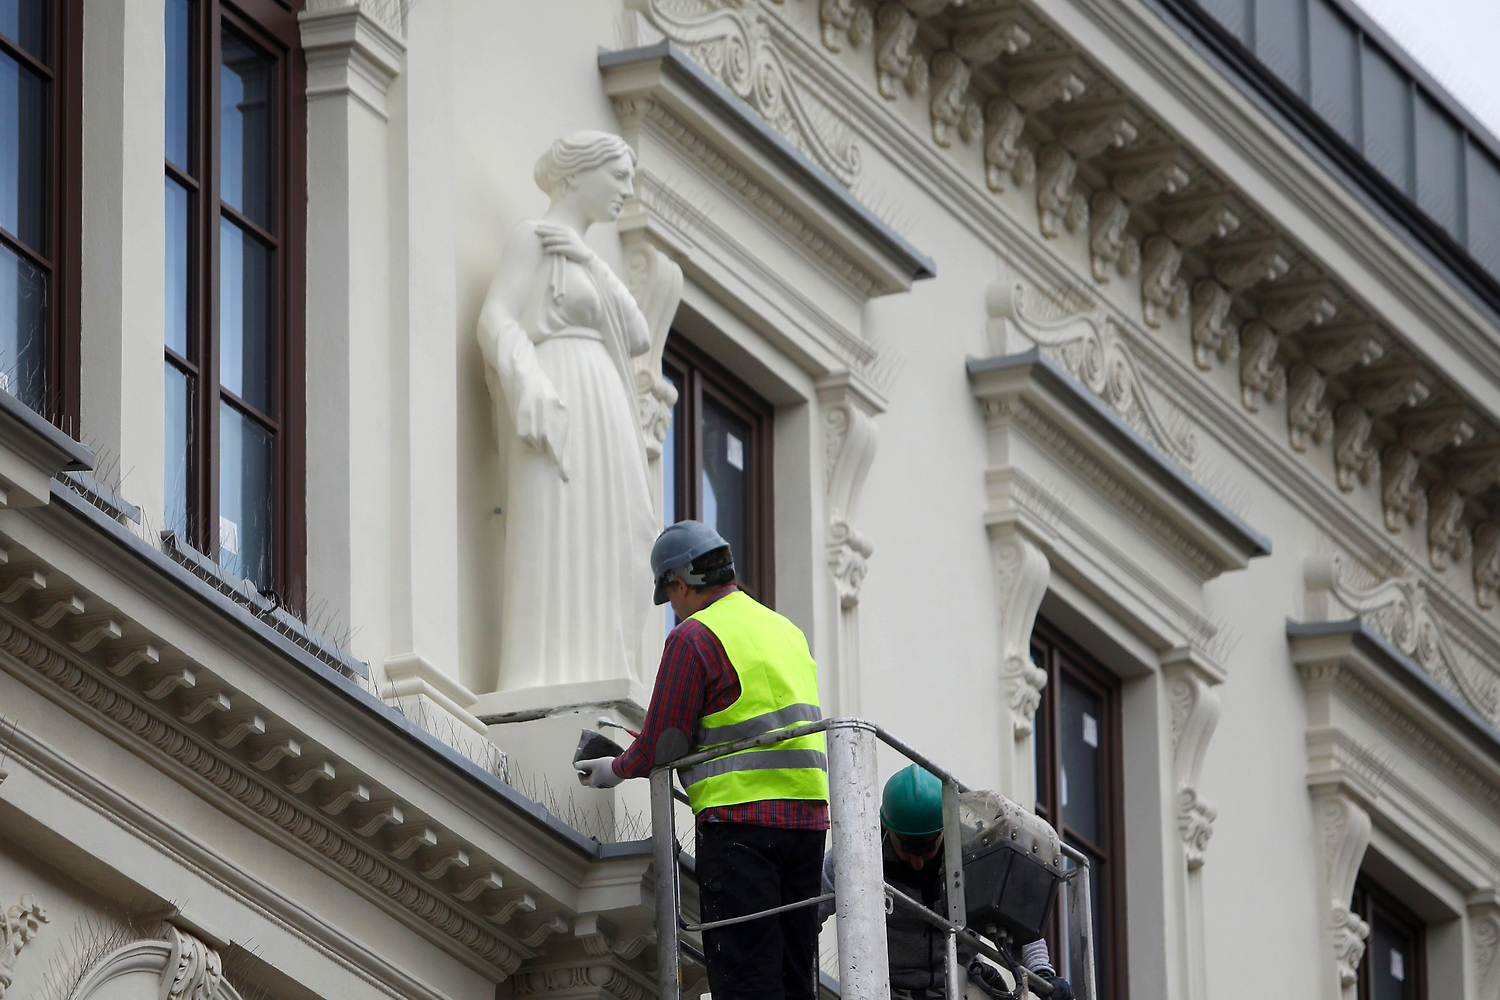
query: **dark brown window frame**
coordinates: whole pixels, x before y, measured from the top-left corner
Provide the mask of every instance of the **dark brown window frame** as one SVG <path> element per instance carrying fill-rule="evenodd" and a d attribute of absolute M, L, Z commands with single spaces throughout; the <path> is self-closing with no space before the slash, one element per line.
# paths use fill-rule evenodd
<path fill-rule="evenodd" d="M 1377 915 L 1411 934 L 1415 942 L 1412 968 L 1408 971 L 1412 985 L 1411 1000 L 1427 1000 L 1426 926 L 1424 921 L 1414 913 L 1394 895 L 1363 872 L 1358 875 L 1350 909 L 1371 925 L 1372 936 Z M 1357 1000 L 1372 1000 L 1371 964 L 1374 959 L 1372 942 L 1368 942 L 1359 966 L 1356 993 Z"/>
<path fill-rule="evenodd" d="M 676 467 L 678 519 L 691 510 L 695 518 L 701 511 L 701 421 L 704 392 L 751 427 L 751 438 L 746 445 L 751 498 L 747 518 L 753 537 L 752 546 L 754 576 L 740 581 L 745 590 L 764 605 L 774 608 L 775 565 L 774 560 L 773 445 L 774 407 L 711 356 L 674 331 L 670 335 L 663 357 L 663 367 L 684 376 L 678 383 L 680 393 L 679 408 L 671 429 L 679 459 Z"/>
<path fill-rule="evenodd" d="M 188 328 L 190 360 L 164 345 L 165 361 L 191 376 L 193 389 L 190 406 L 187 540 L 198 550 L 218 557 L 220 402 L 223 397 L 273 435 L 272 568 L 269 580 L 259 582 L 274 591 L 288 609 L 299 613 L 304 608 L 306 587 L 305 414 L 306 67 L 296 15 L 303 0 L 192 0 L 189 117 L 194 131 L 188 139 L 191 177 L 166 162 L 166 174 L 189 188 L 189 275 Z M 225 24 L 276 58 L 272 199 L 277 233 L 271 234 L 219 199 L 220 165 L 219 130 L 221 28 Z M 220 386 L 219 345 L 220 214 L 265 238 L 275 249 L 277 263 L 271 281 L 273 359 L 271 414 L 265 414 Z"/>
<path fill-rule="evenodd" d="M 48 79 L 48 92 L 45 178 L 48 245 L 44 253 L 28 246 L 12 234 L 0 234 L 0 240 L 17 255 L 48 272 L 48 297 L 44 343 L 42 415 L 72 437 L 79 433 L 81 336 L 83 33 L 83 0 L 50 0 L 48 7 L 48 65 L 44 66 L 18 46 L 0 36 L 0 49 Z"/>
<path fill-rule="evenodd" d="M 1052 822 L 1057 815 L 1061 762 L 1054 738 L 1060 729 L 1059 680 L 1064 671 L 1103 700 L 1105 707 L 1099 722 L 1105 790 L 1105 820 L 1108 826 L 1107 843 L 1086 846 L 1108 862 L 1108 878 L 1091 883 L 1091 892 L 1101 895 L 1101 910 L 1110 926 L 1108 953 L 1103 955 L 1096 939 L 1096 978 L 1100 996 L 1106 1000 L 1129 1000 L 1125 867 L 1121 680 L 1057 628 L 1039 617 L 1034 628 L 1031 649 L 1033 660 L 1049 676 L 1039 704 L 1035 746 L 1038 764 L 1047 763 L 1046 779 L 1037 790 L 1037 813 Z M 1061 914 L 1056 912 L 1050 942 L 1062 941 Z M 1065 826 L 1061 832 L 1068 842 L 1078 845 L 1083 840 Z"/>

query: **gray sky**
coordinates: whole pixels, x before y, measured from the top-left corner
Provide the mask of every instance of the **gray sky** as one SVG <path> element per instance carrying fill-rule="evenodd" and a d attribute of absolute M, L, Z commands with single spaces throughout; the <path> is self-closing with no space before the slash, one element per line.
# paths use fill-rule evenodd
<path fill-rule="evenodd" d="M 1352 0 L 1361 8 L 1495 135 L 1500 136 L 1500 0 Z"/>

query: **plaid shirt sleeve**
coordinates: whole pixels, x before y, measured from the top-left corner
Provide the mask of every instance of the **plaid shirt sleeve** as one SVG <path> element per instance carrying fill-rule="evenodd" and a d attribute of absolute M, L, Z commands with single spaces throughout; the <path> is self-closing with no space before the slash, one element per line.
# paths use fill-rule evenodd
<path fill-rule="evenodd" d="M 689 620 L 676 627 L 667 638 L 649 706 L 640 735 L 615 761 L 613 767 L 616 774 L 624 778 L 647 776 L 654 765 L 656 749 L 663 734 L 672 729 L 681 730 L 689 744 L 704 710 L 704 695 L 707 673 L 703 666 L 700 642 L 707 628 L 697 621 Z"/>

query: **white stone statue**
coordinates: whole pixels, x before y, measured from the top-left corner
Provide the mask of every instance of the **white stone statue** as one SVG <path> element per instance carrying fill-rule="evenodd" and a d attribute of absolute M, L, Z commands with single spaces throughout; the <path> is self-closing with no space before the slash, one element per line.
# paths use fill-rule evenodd
<path fill-rule="evenodd" d="M 582 240 L 591 223 L 615 221 L 633 190 L 635 153 L 620 137 L 602 132 L 578 131 L 558 140 L 537 162 L 533 176 L 552 201 L 543 218 L 522 220 L 512 230 L 480 316 L 478 331 L 507 475 L 500 678 L 501 690 L 639 676 L 637 653 L 651 601 L 649 550 L 659 529 L 652 503 L 645 441 L 637 413 L 636 357 L 650 353 L 653 338 L 646 319 L 626 285 Z"/>

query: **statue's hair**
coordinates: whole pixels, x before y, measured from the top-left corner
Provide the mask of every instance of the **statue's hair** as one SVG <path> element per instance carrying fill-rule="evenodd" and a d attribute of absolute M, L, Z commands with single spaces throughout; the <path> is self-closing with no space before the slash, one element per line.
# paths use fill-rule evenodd
<path fill-rule="evenodd" d="M 635 164 L 637 154 L 620 136 L 600 131 L 580 130 L 556 140 L 538 160 L 534 168 L 534 178 L 538 186 L 551 197 L 567 179 L 579 173 L 596 168 L 624 154 Z"/>

